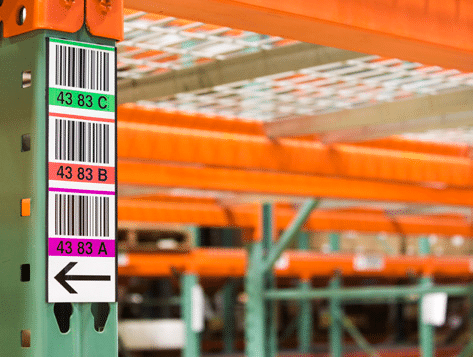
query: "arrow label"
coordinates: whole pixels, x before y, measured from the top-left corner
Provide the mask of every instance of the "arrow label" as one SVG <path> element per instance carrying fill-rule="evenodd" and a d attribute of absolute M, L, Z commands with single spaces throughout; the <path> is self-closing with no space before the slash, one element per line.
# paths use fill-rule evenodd
<path fill-rule="evenodd" d="M 71 262 L 65 266 L 55 277 L 56 280 L 71 294 L 77 294 L 77 293 L 67 281 L 110 281 L 112 278 L 108 275 L 66 275 L 78 262 Z"/>

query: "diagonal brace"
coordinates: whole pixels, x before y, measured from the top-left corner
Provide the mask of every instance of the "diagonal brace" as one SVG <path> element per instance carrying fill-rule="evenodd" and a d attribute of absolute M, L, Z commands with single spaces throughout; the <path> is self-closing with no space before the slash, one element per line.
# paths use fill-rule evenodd
<path fill-rule="evenodd" d="M 291 223 L 288 228 L 282 235 L 279 240 L 270 251 L 264 263 L 262 270 L 263 273 L 267 272 L 272 269 L 273 265 L 278 259 L 284 250 L 290 245 L 292 241 L 296 236 L 302 226 L 313 209 L 317 207 L 320 201 L 319 199 L 310 199 L 305 203 Z"/>
<path fill-rule="evenodd" d="M 347 316 L 343 316 L 342 322 L 345 329 L 355 341 L 358 346 L 367 354 L 371 357 L 379 357 L 379 355 L 364 337 L 357 328 Z"/>
<path fill-rule="evenodd" d="M 473 356 L 473 341 L 471 341 L 462 351 L 458 356 L 459 357 L 469 357 Z"/>

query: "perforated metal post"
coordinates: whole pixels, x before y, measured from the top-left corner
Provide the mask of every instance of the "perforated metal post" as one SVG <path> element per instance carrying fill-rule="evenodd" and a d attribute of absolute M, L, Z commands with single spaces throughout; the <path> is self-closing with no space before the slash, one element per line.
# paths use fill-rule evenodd
<path fill-rule="evenodd" d="M 300 301 L 299 320 L 299 327 L 298 331 L 299 345 L 299 349 L 301 353 L 309 353 L 310 351 L 312 336 L 313 319 L 312 312 L 312 303 L 310 300 Z M 306 232 L 299 232 L 299 249 L 304 250 L 309 250 L 309 234 Z M 299 285 L 300 289 L 305 291 L 309 291 L 311 289 L 311 285 L 310 281 L 301 281 Z"/>
<path fill-rule="evenodd" d="M 65 303 L 46 303 L 46 279 L 47 233 L 46 229 L 47 167 L 46 95 L 47 38 L 52 37 L 114 47 L 114 40 L 91 36 L 86 30 L 75 33 L 67 33 L 45 30 L 40 30 L 9 38 L 0 38 L 0 144 L 2 169 L 0 173 L 0 227 L 0 258 L 1 266 L 0 285 L 2 289 L 0 311 L 4 323 L 0 324 L 0 356 L 77 357 L 116 357 L 118 353 L 117 340 L 117 303 Z"/>
<path fill-rule="evenodd" d="M 248 263 L 247 274 L 245 278 L 245 288 L 248 298 L 246 305 L 245 335 L 246 343 L 246 356 L 251 357 L 271 357 L 276 355 L 277 345 L 276 326 L 274 317 L 274 303 L 266 301 L 264 297 L 265 291 L 273 285 L 272 271 L 266 272 L 263 269 L 263 264 L 268 251 L 271 247 L 273 234 L 273 227 L 272 216 L 273 210 L 271 204 L 262 204 L 262 240 L 257 242 L 250 243 L 248 247 Z"/>
<path fill-rule="evenodd" d="M 421 305 L 422 303 L 422 299 L 419 299 L 418 312 L 418 321 L 419 337 L 419 341 L 421 352 L 422 357 L 434 357 L 434 336 L 435 330 L 433 326 L 426 323 L 423 320 Z M 424 256 L 430 254 L 430 243 L 428 238 L 424 237 L 419 239 L 419 255 Z M 432 286 L 432 278 L 429 276 L 424 276 L 420 278 L 419 285 L 427 289 Z"/>
<path fill-rule="evenodd" d="M 203 313 L 203 301 L 199 301 L 201 297 L 199 292 L 200 288 L 198 284 L 198 277 L 195 273 L 187 272 L 181 277 L 181 314 L 185 327 L 185 343 L 183 351 L 183 357 L 197 357 L 201 355 L 201 330 L 198 325 L 200 319 L 203 327 L 203 315 L 201 320 L 199 314 Z M 189 226 L 188 228 L 192 235 L 192 240 L 196 248 L 202 245 L 201 229 L 196 226 Z"/>
<path fill-rule="evenodd" d="M 195 293 L 195 289 L 198 285 L 198 277 L 194 274 L 187 273 L 182 276 L 181 281 L 182 296 L 181 297 L 181 310 L 185 326 L 185 343 L 183 351 L 183 357 L 196 357 L 200 356 L 201 332 L 198 326 L 198 319 L 199 309 L 204 307 L 199 304 L 198 298 Z"/>
<path fill-rule="evenodd" d="M 329 335 L 331 357 L 340 357 L 342 354 L 343 335 L 342 314 L 341 300 L 337 298 L 331 297 L 329 304 L 331 321 Z M 330 248 L 331 252 L 335 252 L 339 251 L 340 247 L 340 235 L 333 233 L 329 235 L 330 243 Z M 332 279 L 330 282 L 330 288 L 336 291 L 338 289 L 341 287 L 341 277 L 336 275 Z"/>
<path fill-rule="evenodd" d="M 235 314 L 236 292 L 236 282 L 234 278 L 228 279 L 223 288 L 223 312 L 224 324 L 223 331 L 224 353 L 230 353 L 234 352 L 235 344 Z M 233 246 L 233 229 L 223 229 L 222 234 L 222 245 L 225 247 L 229 247 Z"/>

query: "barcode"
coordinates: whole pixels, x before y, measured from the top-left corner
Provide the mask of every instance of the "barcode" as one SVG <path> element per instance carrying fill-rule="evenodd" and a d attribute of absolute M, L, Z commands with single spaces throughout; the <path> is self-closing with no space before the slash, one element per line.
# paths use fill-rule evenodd
<path fill-rule="evenodd" d="M 61 119 L 55 119 L 55 159 L 60 160 L 77 161 L 91 163 L 106 164 L 110 164 L 110 128 L 109 124 L 91 122 L 77 121 Z"/>
<path fill-rule="evenodd" d="M 72 195 L 62 194 L 55 194 L 55 235 L 82 236 L 86 236 L 109 237 L 109 216 L 110 210 L 109 203 L 109 197 Z"/>
<path fill-rule="evenodd" d="M 58 85 L 84 89 L 104 91 L 109 91 L 110 67 L 110 52 L 83 48 L 73 47 L 56 44 L 55 55 L 56 53 L 56 71 L 55 84 Z"/>

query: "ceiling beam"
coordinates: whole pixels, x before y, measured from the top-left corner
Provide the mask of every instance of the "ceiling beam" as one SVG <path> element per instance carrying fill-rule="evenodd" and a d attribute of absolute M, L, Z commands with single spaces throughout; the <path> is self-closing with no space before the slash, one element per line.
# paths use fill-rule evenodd
<path fill-rule="evenodd" d="M 410 0 L 398 1 L 379 0 L 375 1 L 345 0 L 294 0 L 290 1 L 258 0 L 124 0 L 125 6 L 132 9 L 167 15 L 224 26 L 329 46 L 365 53 L 397 58 L 473 72 L 473 6 L 470 2 L 457 0 L 429 1 Z"/>
<path fill-rule="evenodd" d="M 118 104 L 152 99 L 169 96 L 179 93 L 201 90 L 220 85 L 252 79 L 259 77 L 285 72 L 299 70 L 305 68 L 362 57 L 367 55 L 323 46 L 304 43 L 300 43 L 263 51 L 224 60 L 218 60 L 205 64 L 193 66 L 187 69 L 170 71 L 160 75 L 145 77 L 141 79 L 123 79 L 118 82 Z"/>
<path fill-rule="evenodd" d="M 353 109 L 333 112 L 312 116 L 293 117 L 265 123 L 264 127 L 267 135 L 272 138 L 301 136 L 313 134 L 318 134 L 323 142 L 327 143 L 364 141 L 407 132 L 419 132 L 432 129 L 452 128 L 473 123 L 473 88 L 436 95 L 427 95 L 414 98 Z"/>

